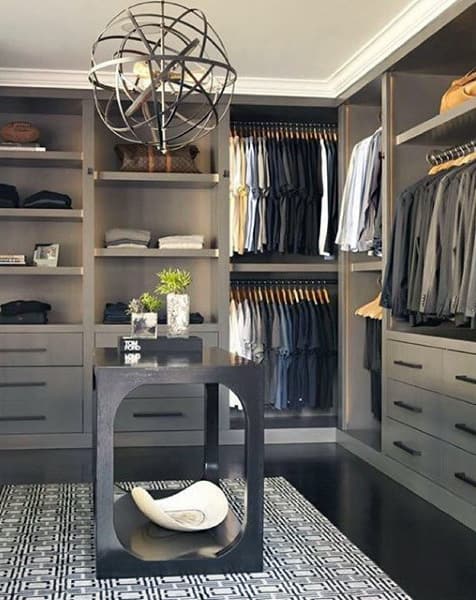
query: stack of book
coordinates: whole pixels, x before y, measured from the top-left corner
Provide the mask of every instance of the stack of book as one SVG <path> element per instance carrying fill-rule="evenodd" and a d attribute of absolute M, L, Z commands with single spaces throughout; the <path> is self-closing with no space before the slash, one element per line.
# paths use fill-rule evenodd
<path fill-rule="evenodd" d="M 5 142 L 0 142 L 0 150 L 26 151 L 37 151 L 42 152 L 46 151 L 46 147 L 42 146 L 38 143 L 27 143 Z"/>
<path fill-rule="evenodd" d="M 26 255 L 0 255 L 0 266 L 26 266 Z"/>

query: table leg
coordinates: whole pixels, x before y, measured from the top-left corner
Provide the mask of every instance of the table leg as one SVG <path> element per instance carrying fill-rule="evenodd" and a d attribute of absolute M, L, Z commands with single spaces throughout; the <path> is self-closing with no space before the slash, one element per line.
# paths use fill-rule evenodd
<path fill-rule="evenodd" d="M 219 478 L 219 386 L 215 383 L 210 384 L 205 384 L 205 432 L 204 467 L 203 479 L 210 481 L 218 485 Z"/>

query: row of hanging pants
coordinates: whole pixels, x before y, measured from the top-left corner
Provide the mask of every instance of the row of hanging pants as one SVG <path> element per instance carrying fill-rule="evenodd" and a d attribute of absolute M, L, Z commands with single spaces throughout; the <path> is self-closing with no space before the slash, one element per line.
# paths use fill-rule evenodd
<path fill-rule="evenodd" d="M 231 351 L 264 364 L 266 387 L 265 393 L 266 403 L 279 410 L 328 409 L 334 407 L 337 363 L 337 322 L 335 304 L 328 294 L 313 298 L 302 291 L 294 290 L 267 290 L 247 288 L 234 290 L 230 303 L 230 337 Z"/>
<path fill-rule="evenodd" d="M 230 246 L 232 254 L 273 252 L 331 257 L 334 253 L 334 242 L 337 230 L 338 210 L 337 165 L 337 142 L 332 134 L 312 137 L 295 134 L 294 137 L 277 133 L 273 135 L 250 135 L 246 136 L 232 135 L 230 139 Z"/>

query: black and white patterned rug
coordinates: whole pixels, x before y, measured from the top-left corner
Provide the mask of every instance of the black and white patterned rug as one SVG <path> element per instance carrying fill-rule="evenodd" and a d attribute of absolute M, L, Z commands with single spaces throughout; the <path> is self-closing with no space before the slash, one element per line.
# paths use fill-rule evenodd
<path fill-rule="evenodd" d="M 272 478 L 265 481 L 265 569 L 264 573 L 104 580 L 95 579 L 94 535 L 91 486 L 87 484 L 72 484 L 5 486 L 0 490 L 0 600 L 247 600 L 409 600 L 408 596 L 383 572 L 342 534 L 283 478 Z M 237 511 L 241 510 L 243 482 L 226 480 L 222 486 Z M 178 488 L 184 482 L 156 482 L 147 484 L 149 488 Z"/>

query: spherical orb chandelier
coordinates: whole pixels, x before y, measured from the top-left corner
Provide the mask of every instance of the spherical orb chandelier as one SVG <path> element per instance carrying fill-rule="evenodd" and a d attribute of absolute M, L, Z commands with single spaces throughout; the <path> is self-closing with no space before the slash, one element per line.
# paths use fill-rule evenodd
<path fill-rule="evenodd" d="M 201 10 L 188 8 L 174 2 L 161 0 L 138 3 L 120 12 L 107 25 L 93 45 L 89 80 L 92 84 L 96 108 L 105 125 L 119 137 L 129 142 L 151 145 L 165 152 L 183 147 L 210 133 L 225 115 L 230 105 L 237 73 L 230 63 L 222 41 Z"/>

